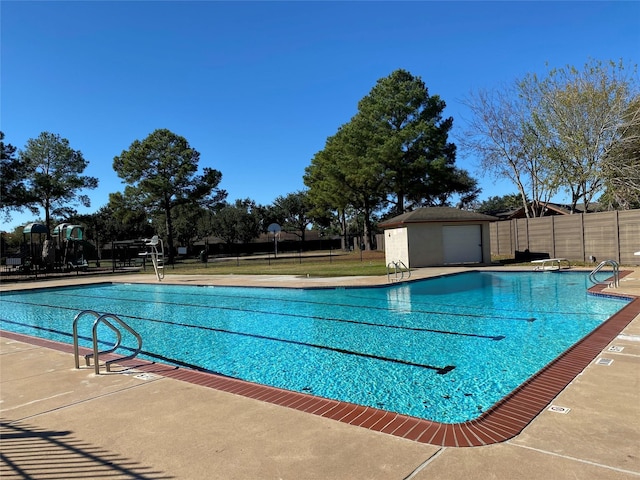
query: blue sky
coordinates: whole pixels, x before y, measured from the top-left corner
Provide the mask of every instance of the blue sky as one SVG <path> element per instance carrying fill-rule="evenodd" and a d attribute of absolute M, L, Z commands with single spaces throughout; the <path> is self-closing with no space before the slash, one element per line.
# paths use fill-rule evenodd
<path fill-rule="evenodd" d="M 229 201 L 249 197 L 266 206 L 278 197 L 304 188 L 302 177 L 314 154 L 325 146 L 325 140 L 356 113 L 358 101 L 381 79 L 400 67 L 423 79 L 432 95 L 439 95 L 447 104 L 445 115 L 454 117 L 454 135 L 463 132 L 469 114 L 461 101 L 473 90 L 498 87 L 530 73 L 567 65 L 582 67 L 588 59 L 623 60 L 626 66 L 638 64 L 640 49 L 640 2 L 306 2 L 212 2 L 93 1 L 43 2 L 1 1 L 1 83 L 0 126 L 6 142 L 20 148 L 45 130 L 61 135 L 91 163 L 85 173 L 100 178 L 100 189 L 88 191 L 93 205 L 79 212 L 94 212 L 108 202 L 108 194 L 125 188 L 112 169 L 113 157 L 160 127 L 185 137 L 201 155 L 199 164 L 220 170 Z M 459 150 L 457 164 L 477 177 L 483 190 L 480 198 L 516 192 L 512 185 L 481 176 L 476 159 Z M 32 215 L 13 214 L 13 221 L 0 227 L 7 230 L 33 219 Z"/>

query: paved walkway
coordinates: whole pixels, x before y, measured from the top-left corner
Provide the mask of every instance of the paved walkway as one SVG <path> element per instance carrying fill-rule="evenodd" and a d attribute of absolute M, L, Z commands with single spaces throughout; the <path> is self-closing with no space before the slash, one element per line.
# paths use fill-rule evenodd
<path fill-rule="evenodd" d="M 615 360 L 609 367 L 592 362 L 552 403 L 571 409 L 565 414 L 543 410 L 519 436 L 501 444 L 472 448 L 455 448 L 426 445 L 155 374 L 144 374 L 134 371 L 95 375 L 92 369 L 74 369 L 72 354 L 40 346 L 37 342 L 13 340 L 8 334 L 0 338 L 0 414 L 2 418 L 0 475 L 2 479 L 286 479 L 547 479 L 640 479 L 640 319 L 638 315 L 611 345 L 625 348 L 620 353 L 605 350 L 602 356 Z M 386 278 L 305 279 L 296 277 L 236 276 L 177 277 L 167 275 L 166 282 L 248 285 L 308 286 L 386 283 Z M 640 269 L 625 277 L 619 292 L 640 295 Z M 97 281 L 83 277 L 37 283 L 33 286 Z M 108 276 L 107 281 L 149 281 L 149 275 L 129 275 L 123 278 Z M 455 269 L 421 269 L 413 278 L 442 274 Z M 13 287 L 0 284 L 2 292 Z"/>

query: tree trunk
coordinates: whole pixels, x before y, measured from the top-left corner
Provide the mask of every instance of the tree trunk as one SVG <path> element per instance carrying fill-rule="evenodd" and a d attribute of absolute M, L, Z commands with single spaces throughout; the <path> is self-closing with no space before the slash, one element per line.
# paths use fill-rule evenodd
<path fill-rule="evenodd" d="M 396 192 L 397 198 L 396 206 L 395 211 L 396 209 L 396 215 L 400 215 L 404 213 L 405 213 L 404 203 L 405 201 L 405 196 L 404 192 Z"/>
<path fill-rule="evenodd" d="M 46 237 L 47 239 L 51 239 L 51 229 L 50 222 L 51 224 L 50 212 L 50 208 L 51 208 L 49 199 L 46 199 L 44 206 L 45 214 L 45 224 L 47 231 Z"/>
<path fill-rule="evenodd" d="M 173 265 L 174 256 L 173 251 L 173 230 L 171 214 L 171 210 L 170 206 L 165 207 L 165 226 L 167 233 L 167 245 L 166 247 L 168 251 L 168 263 Z"/>
<path fill-rule="evenodd" d="M 340 220 L 339 220 L 341 232 L 341 247 L 343 251 L 348 251 L 348 237 L 346 217 L 346 214 L 344 210 L 339 211 L 339 216 Z"/>
<path fill-rule="evenodd" d="M 364 211 L 364 226 L 363 230 L 364 230 L 363 234 L 364 250 L 371 251 L 371 236 L 372 228 L 370 216 L 371 212 L 369 206 L 365 204 Z"/>

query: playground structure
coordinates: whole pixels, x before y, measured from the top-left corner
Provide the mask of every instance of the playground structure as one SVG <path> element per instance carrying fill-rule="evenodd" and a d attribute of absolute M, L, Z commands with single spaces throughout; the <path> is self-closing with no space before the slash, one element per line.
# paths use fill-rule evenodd
<path fill-rule="evenodd" d="M 84 228 L 80 225 L 76 225 L 65 223 L 57 225 L 54 229 L 52 235 L 56 242 L 56 246 L 54 263 L 58 265 L 62 265 L 62 268 L 70 270 L 77 269 L 85 269 L 89 267 L 84 255 Z M 43 258 L 45 258 L 46 249 L 43 246 Z"/>
<path fill-rule="evenodd" d="M 164 277 L 165 252 L 163 240 L 156 235 L 150 238 L 142 238 L 131 240 L 111 241 L 109 247 L 102 246 L 100 254 L 96 256 L 96 247 L 86 239 L 84 226 L 70 223 L 60 223 L 50 232 L 43 223 L 31 223 L 23 227 L 21 243 L 10 249 L 5 246 L 3 237 L 1 272 L 16 278 L 20 276 L 28 278 L 34 276 L 63 274 L 69 272 L 86 272 L 89 268 L 89 260 L 95 261 L 94 273 L 99 270 L 102 254 L 106 254 L 107 264 L 111 264 L 111 271 L 128 271 L 145 270 L 148 264 L 153 267 L 156 277 L 160 282 Z"/>
<path fill-rule="evenodd" d="M 51 234 L 45 225 L 37 223 L 32 223 L 23 227 L 22 236 L 19 252 L 6 257 L 6 266 L 20 272 L 37 274 L 40 272 L 80 270 L 88 269 L 88 263 L 86 259 L 87 247 L 94 247 L 84 239 L 84 226 L 67 223 L 63 223 L 56 226 Z"/>

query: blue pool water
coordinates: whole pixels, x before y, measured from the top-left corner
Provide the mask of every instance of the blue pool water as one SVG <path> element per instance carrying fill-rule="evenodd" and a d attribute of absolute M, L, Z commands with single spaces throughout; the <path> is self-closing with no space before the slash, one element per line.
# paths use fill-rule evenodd
<path fill-rule="evenodd" d="M 623 307 L 626 300 L 589 295 L 587 274 L 578 272 L 542 273 L 471 272 L 405 284 L 374 288 L 298 289 L 112 284 L 3 293 L 0 298 L 0 328 L 72 344 L 72 323 L 76 314 L 85 309 L 117 314 L 142 335 L 144 358 L 191 366 L 249 381 L 393 411 L 449 424 L 473 420 Z M 81 345 L 90 346 L 91 319 L 80 325 Z M 106 328 L 99 336 L 112 344 L 111 332 Z M 134 345 L 133 339 L 125 339 L 125 344 Z"/>

